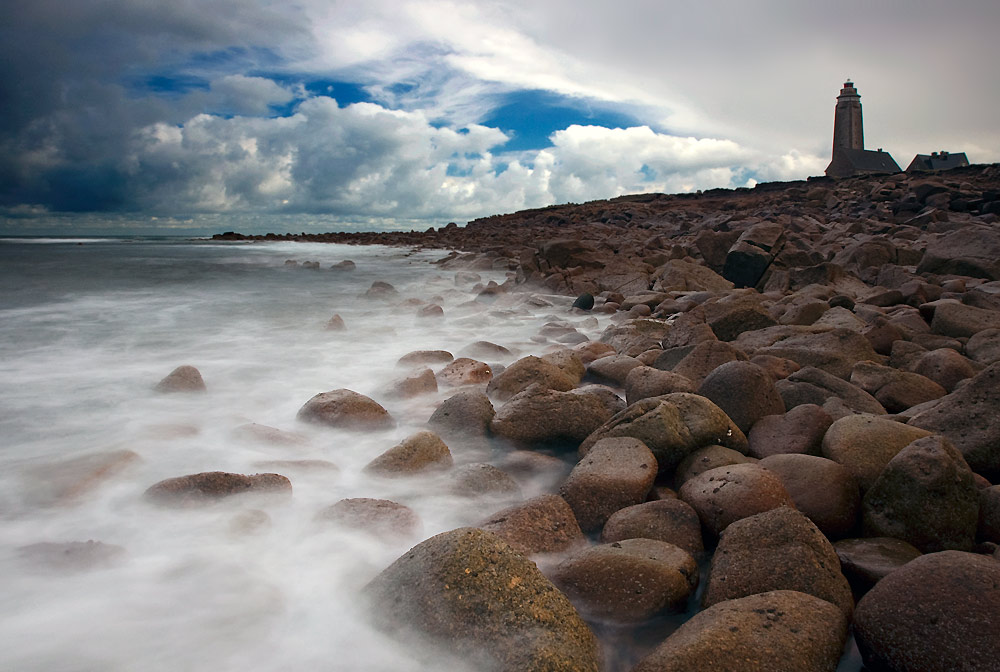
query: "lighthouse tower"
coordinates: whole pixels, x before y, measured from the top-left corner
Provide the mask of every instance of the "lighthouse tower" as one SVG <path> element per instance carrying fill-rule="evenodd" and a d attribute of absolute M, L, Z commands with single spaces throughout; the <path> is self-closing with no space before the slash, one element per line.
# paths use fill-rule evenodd
<path fill-rule="evenodd" d="M 864 150 L 862 110 L 859 94 L 852 81 L 846 81 L 837 98 L 833 144 L 833 153 L 836 154 L 839 148 Z"/>
<path fill-rule="evenodd" d="M 900 173 L 899 167 L 889 154 L 881 149 L 873 151 L 864 149 L 862 113 L 860 96 L 852 81 L 846 81 L 837 98 L 832 153 L 832 160 L 825 172 L 829 177 L 847 177 L 864 174 Z"/>

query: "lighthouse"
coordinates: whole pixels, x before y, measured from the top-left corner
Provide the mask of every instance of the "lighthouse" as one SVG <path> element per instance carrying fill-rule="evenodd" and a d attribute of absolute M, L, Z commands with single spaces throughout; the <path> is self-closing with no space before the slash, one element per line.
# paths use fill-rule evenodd
<path fill-rule="evenodd" d="M 901 170 L 889 153 L 880 149 L 876 151 L 864 149 L 864 141 L 862 111 L 860 96 L 853 82 L 849 80 L 844 83 L 836 102 L 832 154 L 832 160 L 825 172 L 828 177 L 848 177 L 861 174 L 884 173 L 897 173 Z"/>

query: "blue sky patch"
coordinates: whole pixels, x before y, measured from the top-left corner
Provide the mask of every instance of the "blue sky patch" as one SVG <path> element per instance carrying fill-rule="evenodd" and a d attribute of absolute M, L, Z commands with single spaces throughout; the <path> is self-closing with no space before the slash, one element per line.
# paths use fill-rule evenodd
<path fill-rule="evenodd" d="M 601 126 L 611 128 L 623 128 L 640 125 L 640 121 L 631 115 L 585 99 L 569 97 L 541 90 L 524 90 L 504 95 L 498 106 L 479 123 L 488 126 L 496 127 L 513 137 L 501 148 L 505 151 L 518 151 L 538 149 L 551 146 L 550 136 L 553 132 L 564 129 L 573 124 Z"/>

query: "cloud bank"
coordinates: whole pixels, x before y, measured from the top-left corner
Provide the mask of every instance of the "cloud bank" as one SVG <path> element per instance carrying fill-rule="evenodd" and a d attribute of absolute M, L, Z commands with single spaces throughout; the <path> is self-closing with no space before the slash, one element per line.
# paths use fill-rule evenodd
<path fill-rule="evenodd" d="M 264 0 L 157 3 L 147 0 L 40 1 L 11 7 L 0 37 L 0 97 L 0 212 L 8 229 L 23 220 L 61 213 L 125 214 L 171 221 L 199 215 L 321 216 L 345 227 L 432 225 L 525 208 L 651 191 L 676 192 L 820 175 L 828 160 L 834 98 L 845 74 L 854 75 L 863 96 L 868 144 L 888 148 L 904 166 L 912 153 L 941 149 L 969 152 L 975 162 L 1000 161 L 1000 133 L 992 118 L 1000 93 L 989 57 L 988 27 L 1000 23 L 1000 10 L 991 2 L 959 2 L 963 9 L 846 2 L 830 9 L 776 2 L 725 2 L 709 7 L 640 2 L 606 3 L 440 2 L 301 3 L 289 6 Z"/>

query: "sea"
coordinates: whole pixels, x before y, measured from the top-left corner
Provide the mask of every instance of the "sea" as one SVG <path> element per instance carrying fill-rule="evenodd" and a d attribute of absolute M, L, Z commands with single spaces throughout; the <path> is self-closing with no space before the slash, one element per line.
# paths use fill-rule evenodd
<path fill-rule="evenodd" d="M 496 371 L 522 356 L 550 352 L 567 327 L 594 341 L 615 318 L 571 311 L 572 297 L 538 293 L 480 294 L 483 285 L 508 279 L 506 269 L 463 271 L 437 264 L 449 251 L 291 242 L 231 242 L 178 238 L 14 238 L 0 240 L 0 670 L 60 672 L 294 671 L 303 670 L 413 672 L 475 669 L 441 648 L 394 640 L 375 628 L 360 596 L 364 585 L 420 540 L 447 530 L 478 523 L 506 504 L 495 499 L 457 496 L 437 478 L 383 479 L 364 473 L 366 463 L 421 429 L 440 402 L 459 390 L 447 387 L 410 399 L 394 399 L 385 391 L 412 371 L 396 365 L 401 356 L 416 350 L 446 350 L 457 356 L 479 340 L 501 345 L 511 353 L 486 359 Z M 179 508 L 153 505 L 142 494 L 160 480 L 207 471 L 282 473 L 292 481 L 293 495 L 285 498 L 235 498 L 210 506 Z M 397 421 L 393 429 L 363 432 L 320 427 L 296 421 L 297 410 L 317 393 L 347 388 L 380 401 Z M 344 498 L 391 499 L 415 510 L 423 525 L 416 539 L 337 527 L 320 513 Z M 518 475 L 523 497 L 550 492 L 573 465 L 573 456 L 567 454 L 532 476 Z M 153 388 L 180 364 L 198 368 L 208 389 L 202 394 L 162 394 Z M 451 446 L 456 465 L 485 462 L 503 465 L 510 447 L 474 443 Z M 375 281 L 393 284 L 399 295 L 389 300 L 365 296 Z M 838 670 L 860 670 L 858 651 L 850 642 Z M 250 423 L 280 431 L 274 441 L 245 430 Z M 418 311 L 431 302 L 443 307 L 443 317 L 421 317 Z M 609 671 L 632 667 L 610 651 Z M 343 319 L 344 330 L 326 328 L 335 313 Z M 346 259 L 355 262 L 354 271 L 331 268 Z"/>
<path fill-rule="evenodd" d="M 339 529 L 316 515 L 342 498 L 387 498 L 413 508 L 423 523 L 421 538 L 482 520 L 500 505 L 455 497 L 432 479 L 377 479 L 361 472 L 370 460 L 422 428 L 438 404 L 458 390 L 451 388 L 407 400 L 387 400 L 383 391 L 409 372 L 396 366 L 401 355 L 417 350 L 461 351 L 481 339 L 507 347 L 512 353 L 488 362 L 499 368 L 527 354 L 542 354 L 556 345 L 538 332 L 549 322 L 567 323 L 589 338 L 598 338 L 609 318 L 570 314 L 571 297 L 537 294 L 479 296 L 479 284 L 506 281 L 506 270 L 476 270 L 479 280 L 435 265 L 448 251 L 286 242 L 229 243 L 175 238 L 0 238 L 0 596 L 0 669 L 61 671 L 178 670 L 442 670 L 441 651 L 421 653 L 374 630 L 359 601 L 361 587 L 418 541 Z M 292 481 L 293 496 L 281 501 L 240 500 L 207 507 L 178 509 L 153 506 L 142 497 L 146 488 L 163 479 L 206 471 L 282 473 Z M 392 430 L 359 433 L 298 423 L 297 410 L 315 394 L 343 387 L 380 400 L 398 422 Z M 85 566 L 38 551 L 38 545 L 90 541 L 121 547 L 121 554 Z M 154 385 L 179 365 L 197 366 L 207 386 L 205 394 L 161 394 Z M 278 429 L 293 441 L 259 441 L 239 430 L 250 422 Z M 456 464 L 499 460 L 491 449 L 453 449 Z M 364 296 L 375 280 L 392 284 L 400 295 L 390 302 Z M 95 460 L 126 451 L 138 456 L 94 473 Z M 552 483 L 522 481 L 524 496 L 539 494 Z M 443 318 L 417 316 L 427 302 L 443 306 Z M 325 328 L 332 315 L 341 315 L 344 331 Z M 353 272 L 330 269 L 344 259 L 356 263 Z M 274 461 L 298 461 L 299 467 L 269 468 Z M 463 670 L 461 661 L 450 661 L 446 669 Z"/>

